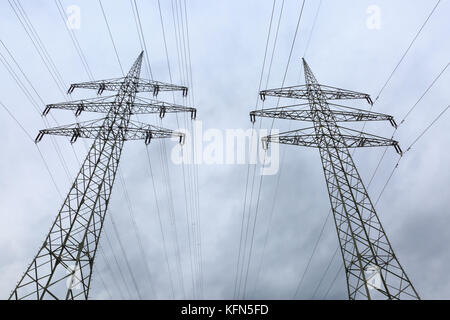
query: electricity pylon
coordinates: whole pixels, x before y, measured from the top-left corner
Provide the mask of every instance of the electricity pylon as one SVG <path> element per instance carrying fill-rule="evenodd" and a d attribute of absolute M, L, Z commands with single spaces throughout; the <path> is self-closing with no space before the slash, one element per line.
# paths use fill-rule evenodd
<path fill-rule="evenodd" d="M 416 291 L 396 256 L 387 237 L 350 153 L 348 148 L 386 146 L 393 146 L 398 153 L 402 153 L 397 141 L 376 136 L 342 127 L 337 122 L 366 121 L 388 121 L 396 128 L 396 124 L 392 116 L 346 107 L 328 102 L 330 100 L 353 99 L 363 99 L 373 105 L 370 95 L 319 84 L 305 60 L 303 59 L 306 85 L 260 91 L 260 96 L 263 100 L 268 96 L 306 100 L 306 103 L 277 108 L 257 110 L 250 113 L 251 121 L 255 122 L 255 117 L 265 117 L 296 120 L 312 122 L 312 127 L 287 132 L 262 138 L 265 149 L 270 142 L 318 148 L 320 154 L 345 269 L 349 299 L 375 299 L 379 298 L 392 299 L 420 299 Z"/>
<path fill-rule="evenodd" d="M 147 145 L 152 139 L 178 137 L 183 144 L 184 135 L 180 133 L 131 120 L 131 116 L 135 114 L 159 113 L 162 118 L 166 112 L 190 112 L 193 118 L 196 113 L 195 108 L 187 108 L 158 101 L 139 98 L 135 94 L 142 92 L 151 92 L 156 96 L 159 91 L 181 91 L 183 95 L 187 95 L 187 87 L 140 79 L 143 51 L 125 77 L 115 79 L 72 84 L 68 93 L 72 93 L 75 88 L 97 89 L 99 96 L 105 90 L 118 92 L 115 96 L 48 105 L 44 112 L 44 116 L 52 109 L 62 109 L 75 111 L 77 116 L 83 111 L 106 113 L 106 117 L 98 120 L 41 130 L 36 139 L 37 144 L 46 134 L 69 136 L 73 144 L 78 138 L 92 138 L 94 141 L 82 166 L 43 244 L 10 296 L 10 299 L 88 299 L 95 256 L 124 144 L 128 140 L 144 140 Z"/>

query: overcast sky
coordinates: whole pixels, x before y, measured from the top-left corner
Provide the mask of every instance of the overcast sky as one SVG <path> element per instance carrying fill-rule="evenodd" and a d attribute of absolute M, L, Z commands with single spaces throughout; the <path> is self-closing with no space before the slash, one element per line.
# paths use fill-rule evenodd
<path fill-rule="evenodd" d="M 171 162 L 170 153 L 176 142 L 168 140 L 163 143 L 153 142 L 148 146 L 165 237 L 171 279 L 168 270 L 144 142 L 127 142 L 119 169 L 126 186 L 116 180 L 101 240 L 101 253 L 97 254 L 90 298 L 138 298 L 129 269 L 143 298 L 155 298 L 149 283 L 150 276 L 157 298 L 170 298 L 172 278 L 176 298 L 193 297 L 185 208 L 183 168 Z M 376 208 L 396 254 L 421 297 L 427 299 L 450 299 L 449 249 L 450 203 L 449 173 L 450 114 L 445 114 L 403 157 Z M 195 107 L 204 129 L 247 129 L 251 127 L 248 114 L 255 106 L 273 0 L 219 1 L 187 0 Z M 263 177 L 253 251 L 247 285 L 246 298 L 292 299 L 330 208 L 318 150 L 281 145 L 281 169 L 277 175 Z M 306 59 L 320 83 L 368 93 L 375 99 L 437 1 L 323 0 L 307 52 Z M 7 298 L 42 243 L 62 202 L 36 146 L 3 108 L 0 112 L 0 134 L 2 145 L 0 160 L 0 297 Z M 202 163 L 198 168 L 202 258 L 202 273 L 193 275 L 204 280 L 204 298 L 213 299 L 233 298 L 247 170 L 247 164 L 208 165 Z M 442 1 L 374 105 L 374 111 L 392 114 L 399 123 L 450 60 L 450 45 L 448 41 L 450 1 Z M 66 85 L 89 80 L 54 2 L 50 0 L 21 0 L 22 5 Z M 74 31 L 95 80 L 122 76 L 98 1 L 61 0 L 64 10 L 73 4 L 80 8 L 80 28 Z M 7 1 L 0 1 L 0 37 L 46 104 L 64 101 L 62 95 Z M 341 255 L 336 255 L 317 290 L 318 285 L 338 245 L 334 222 L 330 217 L 296 298 L 347 299 Z M 398 129 L 395 138 L 405 150 L 449 103 L 450 71 L 447 70 Z M 128 70 L 141 50 L 130 1 L 102 0 L 123 69 Z M 157 2 L 137 0 L 153 77 L 161 81 L 170 82 Z M 80 167 L 74 153 L 82 160 L 91 141 L 79 141 L 72 147 L 66 138 L 56 137 L 68 168 L 66 173 L 50 138 L 45 137 L 39 146 L 62 195 L 66 194 Z M 45 125 L 41 117 L 4 67 L 0 64 L 0 99 L 33 138 Z M 281 86 L 302 1 L 286 0 L 268 86 Z M 304 84 L 301 61 L 305 52 L 319 1 L 307 0 L 286 79 L 286 85 Z M 184 84 L 178 63 L 171 0 L 161 2 L 173 82 Z M 385 148 L 357 149 L 354 158 L 363 180 L 368 183 Z M 370 196 L 375 202 L 399 157 L 393 149 L 389 149 L 369 189 Z M 165 146 L 170 176 L 170 192 L 174 200 L 175 225 L 171 221 L 162 155 Z M 394 129 L 387 123 L 366 125 L 365 131 L 390 138 Z M 60 125 L 76 122 L 73 114 L 67 111 L 51 111 Z M 276 120 L 274 128 L 283 130 L 305 127 L 303 123 Z M 177 130 L 176 117 L 168 114 L 161 124 L 165 127 Z M 95 97 L 95 92 L 77 90 L 72 99 Z M 176 226 L 182 273 L 177 271 L 177 253 L 174 232 Z M 379 28 L 373 27 L 373 13 L 368 8 L 379 10 Z M 256 176 L 252 209 L 254 215 L 259 180 Z M 276 0 L 274 26 L 278 19 L 281 0 Z M 369 107 L 363 100 L 347 105 L 363 108 Z M 185 180 L 188 185 L 192 167 L 185 166 Z M 277 100 L 266 99 L 264 107 L 275 107 Z M 141 121 L 158 124 L 154 117 L 141 117 Z M 161 94 L 158 98 L 172 102 L 172 94 Z M 270 128 L 272 120 L 264 120 L 261 127 Z M 149 78 L 148 70 L 143 66 L 141 77 Z M 121 241 L 117 240 L 112 221 L 116 224 Z M 81 121 L 100 116 L 83 114 Z M 264 256 L 263 251 L 267 230 L 270 231 Z M 139 240 L 143 245 L 145 257 L 140 253 Z M 125 191 L 130 196 L 131 208 L 126 200 Z M 271 37 L 269 52 L 274 48 Z M 56 123 L 48 116 L 51 126 Z M 184 297 L 180 280 L 186 292 Z"/>

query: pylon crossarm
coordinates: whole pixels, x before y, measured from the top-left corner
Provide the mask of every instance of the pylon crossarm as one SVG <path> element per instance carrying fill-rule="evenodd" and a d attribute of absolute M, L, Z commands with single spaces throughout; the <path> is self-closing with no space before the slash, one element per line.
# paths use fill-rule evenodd
<path fill-rule="evenodd" d="M 88 89 L 97 90 L 97 94 L 100 95 L 105 91 L 114 91 L 118 92 L 123 84 L 126 78 L 118 78 L 116 79 L 102 80 L 87 82 L 71 84 L 67 94 L 71 94 L 76 88 L 81 88 Z M 185 97 L 188 91 L 187 87 L 175 85 L 157 81 L 142 79 L 137 79 L 135 84 L 137 93 L 142 92 L 150 92 L 157 96 L 160 91 L 181 91 Z"/>
<path fill-rule="evenodd" d="M 46 116 L 52 109 L 69 110 L 74 111 L 76 116 L 78 116 L 83 112 L 108 113 L 112 108 L 116 106 L 115 95 L 106 97 L 79 100 L 75 101 L 52 104 L 47 105 L 42 115 Z M 137 97 L 131 108 L 131 114 L 159 114 L 162 119 L 166 113 L 184 113 L 182 112 L 190 113 L 192 119 L 196 119 L 196 109 L 191 107 L 186 107 L 179 105 L 151 99 L 145 99 Z"/>
<path fill-rule="evenodd" d="M 181 86 L 152 80 L 140 79 L 139 78 L 137 85 L 137 92 L 140 93 L 145 92 L 149 92 L 153 93 L 154 96 L 157 96 L 159 92 L 163 91 L 167 92 L 168 91 L 181 91 L 183 94 L 183 96 L 187 96 L 188 92 L 188 88 L 184 86 Z"/>
<path fill-rule="evenodd" d="M 346 128 L 340 127 L 341 131 L 349 131 L 349 134 L 332 135 L 326 134 L 319 134 L 316 132 L 314 127 L 308 127 L 303 129 L 295 130 L 274 135 L 267 136 L 262 138 L 263 146 L 267 148 L 269 143 L 276 143 L 301 146 L 319 148 L 325 148 L 329 147 L 329 139 L 333 139 L 337 141 L 336 148 L 347 148 L 370 147 L 393 146 L 398 153 L 402 152 L 397 141 Z"/>
<path fill-rule="evenodd" d="M 185 135 L 182 133 L 172 130 L 139 122 L 135 121 L 130 121 L 129 127 L 127 129 L 125 137 L 125 140 L 144 140 L 146 144 L 150 143 L 151 139 L 172 138 L 178 138 L 180 143 L 184 143 L 184 139 Z"/>
<path fill-rule="evenodd" d="M 47 116 L 50 111 L 54 109 L 75 111 L 77 116 L 81 114 L 81 112 L 85 111 L 89 112 L 108 113 L 112 107 L 114 103 L 114 98 L 117 96 L 113 96 L 101 97 L 97 98 L 77 100 L 75 101 L 52 104 L 47 105 L 43 112 L 43 116 Z"/>
<path fill-rule="evenodd" d="M 166 113 L 190 113 L 192 120 L 196 118 L 197 109 L 193 108 L 157 100 L 137 97 L 136 101 L 133 105 L 132 110 L 132 114 L 159 114 L 162 119 Z"/>
<path fill-rule="evenodd" d="M 121 77 L 123 78 L 118 78 L 103 80 L 85 82 L 72 84 L 70 86 L 68 93 L 69 94 L 73 93 L 74 89 L 78 88 L 87 89 L 97 90 L 97 94 L 100 95 L 106 90 L 107 91 L 119 91 L 123 83 L 124 83 L 125 77 Z"/>
<path fill-rule="evenodd" d="M 274 89 L 264 90 L 260 92 L 260 97 L 264 101 L 266 96 L 289 98 L 308 100 L 314 89 L 309 85 L 302 85 L 298 86 L 294 86 Z M 362 99 L 366 100 L 369 104 L 373 104 L 370 95 L 363 93 L 327 86 L 317 84 L 318 88 L 320 86 L 322 98 L 326 100 L 347 100 Z"/>
<path fill-rule="evenodd" d="M 317 119 L 317 114 L 319 111 L 311 110 L 309 107 L 309 103 L 303 103 L 301 104 L 293 105 L 276 108 L 263 109 L 250 112 L 250 120 L 255 123 L 256 117 L 262 117 L 284 119 L 293 120 L 314 122 L 314 119 Z M 336 104 L 328 103 L 328 105 L 337 107 L 334 109 L 320 111 L 328 116 L 334 117 L 337 122 L 373 121 L 389 121 L 393 127 L 397 127 L 394 118 L 390 115 L 367 111 L 360 109 L 348 107 Z M 305 108 L 298 108 L 303 107 Z"/>
<path fill-rule="evenodd" d="M 147 145 L 151 139 L 170 138 L 179 138 L 181 144 L 184 140 L 184 134 L 167 129 L 134 121 L 130 121 L 127 128 L 116 127 L 114 131 L 103 125 L 105 118 L 96 120 L 79 123 L 53 128 L 40 130 L 40 131 L 35 141 L 37 143 L 41 141 L 44 135 L 54 135 L 71 137 L 70 143 L 74 143 L 79 138 L 83 138 L 92 139 L 101 138 L 106 140 L 111 139 L 111 135 L 114 135 L 114 139 L 118 139 L 126 141 L 131 140 L 144 140 Z"/>

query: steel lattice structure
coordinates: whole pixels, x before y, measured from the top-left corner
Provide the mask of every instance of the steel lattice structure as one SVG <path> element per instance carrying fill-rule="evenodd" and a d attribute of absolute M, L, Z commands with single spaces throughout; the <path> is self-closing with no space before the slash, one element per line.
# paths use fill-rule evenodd
<path fill-rule="evenodd" d="M 76 88 L 97 89 L 99 95 L 105 90 L 117 91 L 116 96 L 49 105 L 44 112 L 44 116 L 52 109 L 74 110 L 78 116 L 83 111 L 102 112 L 106 113 L 106 117 L 99 120 L 50 129 L 40 130 L 35 142 L 40 141 L 45 134 L 71 136 L 71 142 L 75 142 L 78 137 L 95 139 L 87 156 L 43 244 L 10 296 L 11 299 L 88 299 L 94 260 L 125 140 L 143 139 L 147 145 L 151 139 L 160 138 L 179 137 L 181 143 L 185 135 L 170 130 L 132 121 L 131 116 L 138 113 L 159 113 L 161 117 L 167 112 L 189 112 L 195 117 L 195 109 L 170 104 L 154 100 L 147 100 L 135 97 L 138 92 L 151 92 L 156 96 L 159 91 L 181 91 L 185 96 L 188 88 L 159 82 L 140 79 L 143 51 L 139 56 L 126 76 L 118 79 L 83 83 L 70 85 L 69 94 Z"/>
<path fill-rule="evenodd" d="M 319 148 L 319 150 L 345 269 L 349 299 L 372 299 L 376 298 L 397 299 L 420 299 L 394 252 L 379 219 L 350 153 L 348 148 L 383 146 L 393 146 L 398 153 L 402 152 L 397 141 L 376 136 L 342 127 L 337 122 L 360 121 L 389 121 L 395 127 L 395 122 L 391 116 L 332 104 L 328 100 L 355 99 L 363 99 L 372 104 L 370 96 L 366 94 L 322 85 L 318 83 L 306 61 L 302 59 L 305 72 L 306 85 L 260 91 L 260 95 L 263 100 L 267 96 L 308 100 L 306 104 L 277 108 L 257 110 L 250 113 L 251 121 L 255 122 L 255 117 L 265 117 L 306 121 L 313 122 L 313 127 L 263 137 L 263 143 L 266 148 L 270 142 Z M 298 108 L 308 106 L 308 110 Z"/>

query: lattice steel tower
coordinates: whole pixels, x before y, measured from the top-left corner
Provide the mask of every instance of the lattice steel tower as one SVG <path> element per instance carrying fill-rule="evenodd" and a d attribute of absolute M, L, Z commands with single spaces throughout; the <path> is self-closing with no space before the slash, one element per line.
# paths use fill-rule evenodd
<path fill-rule="evenodd" d="M 350 153 L 348 148 L 386 146 L 393 146 L 398 153 L 402 152 L 397 141 L 376 136 L 342 127 L 337 122 L 366 121 L 388 121 L 396 128 L 396 124 L 392 116 L 343 106 L 328 102 L 329 100 L 352 99 L 365 99 L 369 104 L 373 104 L 369 95 L 319 84 L 305 60 L 303 61 L 306 85 L 260 91 L 261 100 L 268 96 L 308 100 L 306 103 L 277 108 L 257 110 L 250 113 L 251 120 L 255 122 L 255 116 L 306 121 L 312 122 L 313 126 L 306 128 L 268 136 L 263 138 L 263 143 L 266 148 L 270 142 L 318 148 L 319 150 L 345 269 L 349 299 L 375 299 L 379 298 L 394 299 L 420 299 L 416 291 L 397 258 L 386 235 Z"/>
<path fill-rule="evenodd" d="M 141 79 L 140 75 L 143 51 L 124 78 L 72 84 L 68 92 L 70 94 L 76 88 L 96 89 L 99 96 L 104 91 L 118 91 L 114 96 L 98 98 L 48 105 L 44 112 L 44 116 L 52 109 L 74 110 L 77 116 L 83 111 L 106 113 L 106 117 L 98 120 L 74 124 L 40 131 L 36 139 L 37 144 L 45 134 L 50 134 L 70 137 L 73 144 L 79 137 L 95 139 L 87 156 L 42 246 L 10 296 L 11 299 L 88 299 L 95 256 L 104 221 L 124 144 L 128 140 L 144 140 L 147 145 L 151 139 L 177 137 L 183 142 L 184 135 L 180 133 L 131 120 L 131 115 L 157 113 L 162 117 L 167 112 L 190 112 L 193 118 L 197 112 L 193 109 L 151 99 L 140 98 L 135 95 L 140 92 L 151 92 L 156 96 L 159 91 L 181 91 L 183 95 L 187 95 L 187 88 L 155 81 Z"/>

